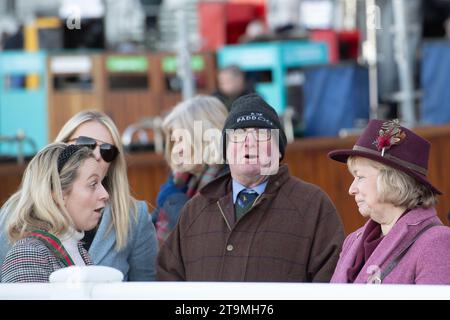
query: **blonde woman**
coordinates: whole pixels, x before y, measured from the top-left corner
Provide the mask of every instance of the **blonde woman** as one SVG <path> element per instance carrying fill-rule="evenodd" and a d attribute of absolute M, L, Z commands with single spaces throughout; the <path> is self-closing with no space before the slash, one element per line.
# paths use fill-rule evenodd
<path fill-rule="evenodd" d="M 32 159 L 24 173 L 20 189 L 5 203 L 10 210 L 7 228 L 9 237 L 14 244 L 7 254 L 2 266 L 2 282 L 48 282 L 50 274 L 58 269 L 73 265 L 88 265 L 92 264 L 88 254 L 80 242 L 86 231 L 95 228 L 108 201 L 108 194 L 101 182 L 105 176 L 106 172 L 95 159 L 92 150 L 87 147 L 57 143 L 48 146 L 42 150 Z"/>
<path fill-rule="evenodd" d="M 56 141 L 88 146 L 93 150 L 94 155 L 100 166 L 107 169 L 107 175 L 103 183 L 109 194 L 109 204 L 105 210 L 97 227 L 86 234 L 83 240 L 84 244 L 95 264 L 113 267 L 121 271 L 124 275 L 124 281 L 152 281 L 155 277 L 155 263 L 158 247 L 154 225 L 151 220 L 146 203 L 142 201 L 138 201 L 131 196 L 128 182 L 124 152 L 119 133 L 116 126 L 108 116 L 101 112 L 92 110 L 79 112 L 66 122 L 56 138 Z M 0 262 L 10 246 L 2 233 L 0 233 Z"/>
<path fill-rule="evenodd" d="M 227 109 L 221 101 L 212 96 L 199 95 L 178 104 L 165 118 L 163 122 L 163 129 L 166 141 L 165 158 L 170 167 L 172 172 L 167 181 L 161 187 L 157 199 L 157 209 L 152 213 L 156 226 L 159 243 L 165 240 L 178 221 L 178 217 L 182 207 L 191 198 L 205 185 L 226 170 L 223 164 L 220 144 L 221 136 L 221 131 L 228 113 Z"/>

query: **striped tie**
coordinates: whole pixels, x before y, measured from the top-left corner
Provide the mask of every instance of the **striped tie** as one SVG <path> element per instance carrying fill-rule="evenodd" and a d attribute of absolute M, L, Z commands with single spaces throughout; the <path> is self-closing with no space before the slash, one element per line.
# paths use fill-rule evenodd
<path fill-rule="evenodd" d="M 235 206 L 236 221 L 238 220 L 251 208 L 255 201 L 258 196 L 258 193 L 252 190 L 243 189 L 238 194 Z"/>

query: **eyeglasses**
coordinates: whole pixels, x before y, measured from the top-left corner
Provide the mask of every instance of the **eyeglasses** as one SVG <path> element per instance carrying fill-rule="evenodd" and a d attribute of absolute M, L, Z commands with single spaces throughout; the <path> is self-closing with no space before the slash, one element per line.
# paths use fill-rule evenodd
<path fill-rule="evenodd" d="M 227 129 L 227 132 L 231 142 L 237 143 L 244 142 L 248 134 L 252 134 L 254 139 L 259 142 L 263 142 L 268 141 L 271 139 L 271 130 L 269 129 L 258 129 L 252 130 L 234 129 L 236 130 L 228 131 Z"/>
<path fill-rule="evenodd" d="M 101 156 L 105 162 L 111 162 L 116 158 L 119 153 L 119 151 L 117 147 L 111 144 L 107 143 L 98 144 L 96 140 L 92 138 L 84 136 L 79 136 L 79 137 L 69 140 L 69 142 L 74 140 L 76 145 L 81 145 L 86 146 L 93 150 L 95 149 L 97 145 L 99 145 L 100 153 Z"/>

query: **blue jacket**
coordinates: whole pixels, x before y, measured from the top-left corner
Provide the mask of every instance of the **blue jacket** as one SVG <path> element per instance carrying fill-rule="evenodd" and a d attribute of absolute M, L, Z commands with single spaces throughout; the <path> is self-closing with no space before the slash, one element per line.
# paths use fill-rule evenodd
<path fill-rule="evenodd" d="M 177 222 L 178 222 L 178 218 L 182 208 L 189 199 L 186 194 L 187 188 L 186 186 L 181 188 L 176 186 L 173 180 L 173 176 L 174 175 L 170 174 L 166 182 L 160 186 L 160 190 L 157 197 L 157 207 L 152 213 L 152 219 L 155 226 L 159 216 L 160 210 L 162 207 L 165 211 L 169 220 L 169 229 L 172 230 L 174 229 Z"/>
<path fill-rule="evenodd" d="M 160 190 L 157 196 L 157 206 L 152 213 L 152 220 L 155 226 L 158 220 L 161 208 L 163 208 L 165 211 L 169 220 L 169 230 L 173 230 L 177 224 L 181 210 L 189 199 L 186 193 L 188 188 L 186 186 L 180 187 L 176 186 L 173 180 L 173 174 L 170 174 L 167 179 L 165 183 L 160 186 Z M 229 173 L 229 165 L 224 165 L 217 175 L 217 177 L 224 175 Z"/>
<path fill-rule="evenodd" d="M 107 231 L 112 219 L 111 213 L 109 207 L 105 209 L 101 222 L 88 252 L 94 264 L 107 266 L 115 268 L 121 271 L 124 275 L 124 281 L 153 281 L 155 278 L 155 261 L 157 254 L 158 246 L 155 229 L 153 224 L 145 202 L 141 201 L 137 202 L 138 210 L 138 216 L 137 221 L 131 217 L 131 225 L 128 242 L 122 250 L 118 251 L 115 248 L 116 237 L 114 227 L 108 234 Z M 5 228 L 5 222 L 8 215 L 2 212 L 0 216 L 0 264 L 2 264 L 6 254 L 12 246 L 8 239 Z"/>

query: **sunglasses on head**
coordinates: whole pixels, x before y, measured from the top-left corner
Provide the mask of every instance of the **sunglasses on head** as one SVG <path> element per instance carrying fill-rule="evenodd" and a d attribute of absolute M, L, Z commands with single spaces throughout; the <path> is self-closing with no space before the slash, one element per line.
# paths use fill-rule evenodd
<path fill-rule="evenodd" d="M 111 144 L 107 143 L 98 144 L 96 140 L 92 138 L 84 136 L 80 136 L 70 141 L 74 141 L 76 145 L 81 145 L 86 146 L 93 150 L 95 149 L 97 145 L 99 145 L 100 153 L 101 156 L 105 162 L 111 162 L 116 158 L 119 153 L 119 151 L 117 147 Z"/>

